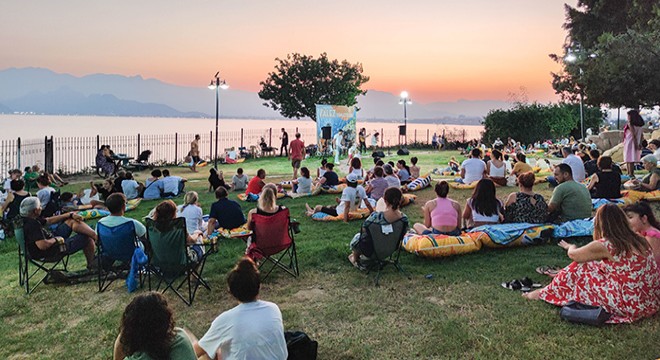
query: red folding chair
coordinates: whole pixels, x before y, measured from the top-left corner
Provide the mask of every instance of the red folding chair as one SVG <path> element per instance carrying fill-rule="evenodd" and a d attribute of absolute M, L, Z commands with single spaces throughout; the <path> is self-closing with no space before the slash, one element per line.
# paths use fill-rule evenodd
<path fill-rule="evenodd" d="M 267 262 L 271 263 L 273 267 L 261 278 L 264 279 L 277 267 L 285 271 L 296 278 L 299 274 L 297 256 L 293 232 L 290 221 L 290 214 L 288 209 L 283 209 L 276 214 L 268 216 L 256 214 L 252 215 L 251 227 L 253 232 L 252 239 L 247 251 L 246 255 L 256 261 L 264 259 L 259 266 L 261 268 Z"/>

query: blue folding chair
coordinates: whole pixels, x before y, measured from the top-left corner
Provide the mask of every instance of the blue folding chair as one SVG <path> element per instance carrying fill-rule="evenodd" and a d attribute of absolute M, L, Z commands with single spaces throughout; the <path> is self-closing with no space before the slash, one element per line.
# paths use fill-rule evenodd
<path fill-rule="evenodd" d="M 97 224 L 98 243 L 97 252 L 98 267 L 99 269 L 98 278 L 99 292 L 103 292 L 113 281 L 123 273 L 127 273 L 130 268 L 131 259 L 136 248 L 140 243 L 135 231 L 135 225 L 132 221 L 128 221 L 120 225 L 109 227 L 101 223 Z"/>

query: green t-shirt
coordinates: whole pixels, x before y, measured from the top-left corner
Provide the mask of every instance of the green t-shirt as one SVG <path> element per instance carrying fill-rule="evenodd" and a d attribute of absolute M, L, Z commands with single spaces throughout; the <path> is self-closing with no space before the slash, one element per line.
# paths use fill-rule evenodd
<path fill-rule="evenodd" d="M 175 337 L 171 347 L 170 360 L 196 360 L 197 358 L 191 342 L 189 338 L 181 328 L 175 328 Z M 145 353 L 139 352 L 125 358 L 125 360 L 152 360 L 152 358 Z"/>
<path fill-rule="evenodd" d="M 572 181 L 567 181 L 560 184 L 554 189 L 550 204 L 554 204 L 556 209 L 560 211 L 560 218 L 562 221 L 566 221 L 589 218 L 592 216 L 592 204 L 589 190 L 582 184 Z"/>

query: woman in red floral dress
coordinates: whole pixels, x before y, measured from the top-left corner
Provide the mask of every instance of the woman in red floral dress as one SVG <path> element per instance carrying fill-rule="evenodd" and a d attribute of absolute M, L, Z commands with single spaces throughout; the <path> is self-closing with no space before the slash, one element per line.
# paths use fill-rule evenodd
<path fill-rule="evenodd" d="M 558 245 L 567 250 L 567 254 L 574 262 L 561 270 L 547 287 L 525 294 L 526 298 L 534 300 L 539 299 L 561 307 L 572 300 L 592 306 L 601 306 L 612 315 L 607 323 L 628 323 L 655 314 L 660 307 L 660 273 L 647 241 L 632 230 L 623 211 L 613 204 L 609 204 L 598 209 L 594 224 L 594 241 L 580 248 L 563 240 Z"/>

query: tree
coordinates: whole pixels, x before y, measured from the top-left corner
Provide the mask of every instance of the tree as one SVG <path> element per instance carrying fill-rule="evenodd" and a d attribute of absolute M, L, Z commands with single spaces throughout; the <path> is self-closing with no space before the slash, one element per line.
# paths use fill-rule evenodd
<path fill-rule="evenodd" d="M 617 107 L 622 106 L 632 107 L 656 105 L 660 103 L 660 76 L 655 69 L 660 68 L 660 8 L 656 0 L 580 0 L 576 9 L 566 5 L 567 19 L 564 26 L 568 31 L 567 42 L 564 46 L 564 56 L 550 54 L 551 58 L 563 65 L 563 72 L 553 74 L 552 86 L 564 101 L 576 102 L 582 94 L 586 103 L 596 106 L 603 104 Z M 570 52 L 577 57 L 575 63 L 568 63 L 564 59 Z"/>
<path fill-rule="evenodd" d="M 366 94 L 367 90 L 362 90 L 361 86 L 369 81 L 369 77 L 362 75 L 363 69 L 360 63 L 352 64 L 347 61 L 329 60 L 326 53 L 321 54 L 318 58 L 295 53 L 287 55 L 286 59 L 276 58 L 275 71 L 268 74 L 268 78 L 260 83 L 262 87 L 258 94 L 261 99 L 265 100 L 264 106 L 270 107 L 279 112 L 285 117 L 292 118 L 309 117 L 316 122 L 316 104 L 340 105 L 351 106 L 357 104 L 357 96 Z"/>

